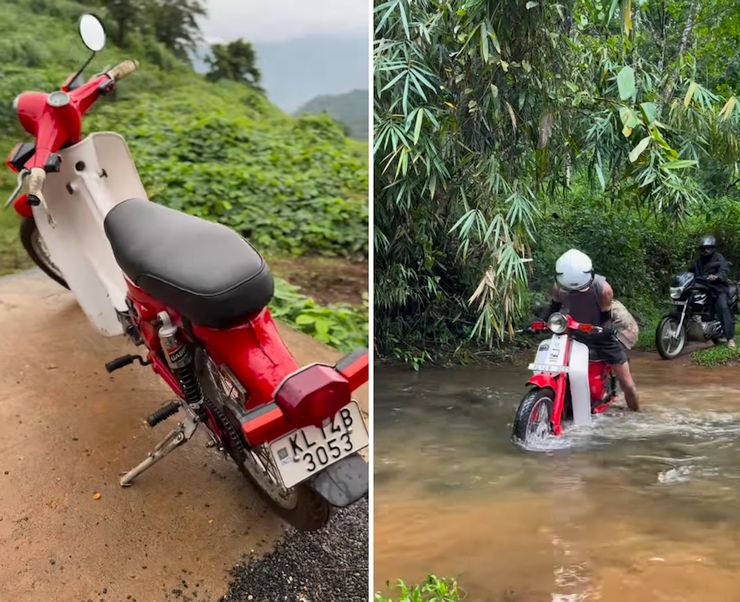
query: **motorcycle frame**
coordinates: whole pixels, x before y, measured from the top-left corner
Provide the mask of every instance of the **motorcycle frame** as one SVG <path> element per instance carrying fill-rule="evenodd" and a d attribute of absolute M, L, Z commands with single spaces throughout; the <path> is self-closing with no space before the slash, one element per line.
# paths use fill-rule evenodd
<path fill-rule="evenodd" d="M 563 434 L 562 419 L 569 383 L 567 371 L 552 372 L 536 372 L 527 380 L 527 385 L 540 389 L 549 388 L 554 392 L 553 408 L 551 422 L 552 431 L 557 437 Z M 592 413 L 596 414 L 604 412 L 616 396 L 616 392 L 612 392 L 609 399 L 605 399 L 608 390 L 609 382 L 602 382 L 601 391 L 596 390 L 595 382 L 598 375 L 605 376 L 610 379 L 613 373 L 610 367 L 602 360 L 589 361 L 588 372 L 589 389 L 591 397 Z M 568 334 L 566 342 L 564 357 L 564 366 L 569 364 L 572 345 L 572 335 Z M 581 330 L 582 325 L 568 316 L 568 330 Z M 532 329 L 536 331 L 548 330 L 545 322 L 538 321 L 532 325 Z M 596 406 L 592 405 L 596 401 L 601 401 Z"/>

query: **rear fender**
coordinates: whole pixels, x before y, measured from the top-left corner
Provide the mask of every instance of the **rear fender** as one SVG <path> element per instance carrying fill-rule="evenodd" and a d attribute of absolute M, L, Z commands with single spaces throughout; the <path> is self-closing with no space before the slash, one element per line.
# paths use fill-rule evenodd
<path fill-rule="evenodd" d="M 338 507 L 345 507 L 367 495 L 369 482 L 368 473 L 368 464 L 357 454 L 352 454 L 330 466 L 308 481 L 307 484 L 332 505 Z"/>

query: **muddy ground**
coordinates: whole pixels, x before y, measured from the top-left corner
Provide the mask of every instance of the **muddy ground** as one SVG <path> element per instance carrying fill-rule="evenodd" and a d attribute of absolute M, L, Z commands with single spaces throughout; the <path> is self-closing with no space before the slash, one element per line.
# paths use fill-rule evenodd
<path fill-rule="evenodd" d="M 103 363 L 133 350 L 123 337 L 103 338 L 88 324 L 71 295 L 36 270 L 0 279 L 0 600 L 154 600 L 181 599 L 214 600 L 226 594 L 231 570 L 246 554 L 256 558 L 271 551 L 286 530 L 231 463 L 206 447 L 203 432 L 141 477 L 132 488 L 121 489 L 117 481 L 118 474 L 138 463 L 163 435 L 168 424 L 150 430 L 143 419 L 172 395 L 148 368 L 128 367 L 108 376 Z M 338 355 L 312 339 L 283 326 L 281 331 L 299 363 L 334 360 Z M 360 391 L 359 400 L 367 408 L 367 391 Z"/>

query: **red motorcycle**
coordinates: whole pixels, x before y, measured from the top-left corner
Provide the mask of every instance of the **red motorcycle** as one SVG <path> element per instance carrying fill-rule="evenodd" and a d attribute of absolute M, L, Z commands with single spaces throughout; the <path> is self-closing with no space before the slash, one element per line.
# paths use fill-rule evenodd
<path fill-rule="evenodd" d="M 350 354 L 333 366 L 317 363 L 299 367 L 280 337 L 267 307 L 273 293 L 273 279 L 263 258 L 243 237 L 225 227 L 149 202 L 123 138 L 115 133 L 95 133 L 81 139 L 82 117 L 98 98 L 112 91 L 120 79 L 138 69 L 131 59 L 83 83 L 80 73 L 105 43 L 104 27 L 96 17 L 84 14 L 80 21 L 80 35 L 93 56 L 55 92 L 24 92 L 13 101 L 21 123 L 36 141 L 15 145 L 6 164 L 18 174 L 18 186 L 8 201 L 22 217 L 21 238 L 31 257 L 48 275 L 71 290 L 89 319 L 103 335 L 125 334 L 137 345 L 146 346 L 146 357 L 127 355 L 106 363 L 108 373 L 134 363 L 151 366 L 178 397 L 147 418 L 151 427 L 180 412 L 182 419 L 145 460 L 121 477 L 121 486 L 129 486 L 136 477 L 191 438 L 200 424 L 208 430 L 211 444 L 231 458 L 281 516 L 301 530 L 316 529 L 328 522 L 331 506 L 346 506 L 367 495 L 368 466 L 358 453 L 369 444 L 364 418 L 351 393 L 368 380 L 368 354 L 364 349 Z"/>
<path fill-rule="evenodd" d="M 534 372 L 528 383 L 531 387 L 520 403 L 513 425 L 513 437 L 525 446 L 563 433 L 562 420 L 572 420 L 575 425 L 590 424 L 591 415 L 604 412 L 617 395 L 616 379 L 610 366 L 601 360 L 591 360 L 588 347 L 573 337 L 574 332 L 589 334 L 602 333 L 601 327 L 577 322 L 570 316 L 555 312 L 545 321 L 535 321 L 529 328 L 535 332 L 551 331 L 552 336 L 539 344 L 534 362 L 527 367 Z"/>

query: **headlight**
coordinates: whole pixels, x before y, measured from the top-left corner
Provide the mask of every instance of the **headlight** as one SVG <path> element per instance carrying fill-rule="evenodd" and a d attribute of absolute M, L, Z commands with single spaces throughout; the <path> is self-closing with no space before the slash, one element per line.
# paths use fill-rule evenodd
<path fill-rule="evenodd" d="M 670 297 L 673 299 L 679 299 L 681 296 L 683 292 L 683 287 L 670 287 Z"/>
<path fill-rule="evenodd" d="M 567 328 L 568 322 L 566 316 L 561 313 L 554 313 L 549 317 L 548 322 L 548 327 L 553 333 L 557 334 L 561 334 L 565 332 Z"/>

